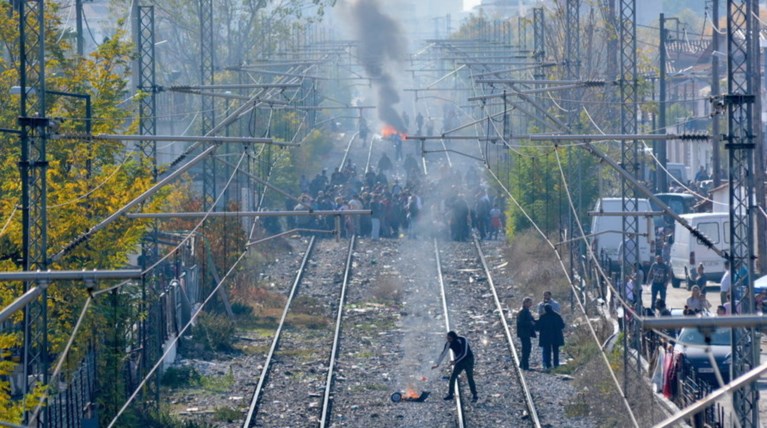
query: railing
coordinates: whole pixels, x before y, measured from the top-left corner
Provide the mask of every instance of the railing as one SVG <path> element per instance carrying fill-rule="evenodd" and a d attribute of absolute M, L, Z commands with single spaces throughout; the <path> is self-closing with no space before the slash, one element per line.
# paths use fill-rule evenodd
<path fill-rule="evenodd" d="M 48 402 L 47 414 L 48 422 L 46 426 L 51 428 L 64 427 L 98 426 L 98 420 L 96 397 L 96 354 L 95 347 L 91 345 L 89 351 L 78 369 L 65 378 L 62 373 L 59 383 L 64 385 L 56 394 L 51 396 Z"/>
<path fill-rule="evenodd" d="M 706 381 L 699 378 L 692 367 L 687 363 L 683 363 L 683 367 L 680 370 L 678 395 L 673 400 L 682 407 L 685 407 L 692 404 L 713 392 L 711 384 Z M 694 416 L 692 423 L 693 427 L 724 427 L 724 410 L 719 404 L 715 404 L 708 407 L 702 412 Z"/>

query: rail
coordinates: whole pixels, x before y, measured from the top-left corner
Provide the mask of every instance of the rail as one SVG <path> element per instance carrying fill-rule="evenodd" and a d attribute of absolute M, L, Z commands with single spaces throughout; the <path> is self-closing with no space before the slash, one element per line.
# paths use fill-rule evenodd
<path fill-rule="evenodd" d="M 320 427 L 323 428 L 330 424 L 329 420 L 331 403 L 330 395 L 333 384 L 334 367 L 339 344 L 341 324 L 345 299 L 346 291 L 348 284 L 351 270 L 353 253 L 355 242 L 355 236 L 353 235 L 350 240 L 349 247 L 341 289 L 338 308 L 335 331 L 330 358 L 328 365 L 328 370 L 323 401 L 322 412 L 320 420 Z"/>
<path fill-rule="evenodd" d="M 485 256 L 478 239 L 475 235 L 473 240 L 486 276 L 488 285 L 493 296 L 509 347 L 514 363 L 515 372 L 517 376 L 525 398 L 525 401 L 531 421 L 536 428 L 541 428 L 541 424 L 533 398 L 528 386 L 521 368 L 518 355 L 504 312 L 493 281 L 491 272 L 487 264 Z"/>
<path fill-rule="evenodd" d="M 370 138 L 370 143 L 368 148 L 368 152 L 364 172 L 367 173 L 370 169 L 370 164 L 372 155 L 373 145 L 374 138 Z"/>
<path fill-rule="evenodd" d="M 315 237 L 311 237 L 302 261 L 297 273 L 281 317 L 278 327 L 276 331 L 269 351 L 261 372 L 258 383 L 252 397 L 246 418 L 243 424 L 243 428 L 250 428 L 254 422 L 254 417 L 257 413 L 259 400 L 270 369 L 273 356 L 277 348 L 290 306 L 295 295 L 304 273 L 314 245 Z"/>
<path fill-rule="evenodd" d="M 437 276 L 440 288 L 440 292 L 446 328 L 446 332 L 451 330 L 444 283 L 440 258 L 438 242 L 436 238 L 434 239 L 435 257 L 437 268 Z M 456 410 L 457 426 L 460 428 L 465 428 L 465 423 L 459 385 L 456 381 L 455 390 L 451 393 L 454 395 L 456 402 Z M 454 357 L 451 350 L 451 358 Z"/>
<path fill-rule="evenodd" d="M 349 152 L 351 148 L 352 144 L 357 136 L 358 136 L 359 132 L 355 132 L 350 139 L 345 150 L 344 149 L 344 154 L 340 163 L 339 170 L 340 171 L 342 171 L 347 161 Z"/>

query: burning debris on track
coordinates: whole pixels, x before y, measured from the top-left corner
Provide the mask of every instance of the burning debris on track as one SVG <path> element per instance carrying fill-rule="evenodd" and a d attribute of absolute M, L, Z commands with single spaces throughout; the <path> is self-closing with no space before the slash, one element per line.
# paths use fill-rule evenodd
<path fill-rule="evenodd" d="M 390 397 L 391 401 L 397 403 L 404 401 L 409 402 L 422 402 L 426 400 L 430 395 L 430 391 L 424 391 L 418 392 L 412 388 L 407 388 L 405 392 L 397 392 L 393 393 Z"/>

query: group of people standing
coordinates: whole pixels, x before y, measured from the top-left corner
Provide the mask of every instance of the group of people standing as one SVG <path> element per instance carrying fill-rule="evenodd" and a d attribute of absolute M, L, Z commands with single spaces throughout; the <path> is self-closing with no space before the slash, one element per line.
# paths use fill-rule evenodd
<path fill-rule="evenodd" d="M 342 236 L 354 235 L 370 237 L 374 239 L 407 237 L 413 239 L 423 236 L 458 241 L 468 241 L 473 229 L 481 239 L 496 239 L 501 236 L 505 221 L 503 215 L 504 199 L 499 196 L 492 197 L 475 168 L 470 168 L 465 175 L 452 168 L 441 168 L 427 178 L 418 169 L 414 160 L 410 166 L 406 158 L 403 165 L 406 169 L 405 184 L 401 184 L 399 178 L 390 179 L 389 175 L 394 169 L 394 162 L 384 153 L 375 170 L 372 166 L 365 172 L 358 172 L 353 163 L 348 163 L 341 171 L 337 168 L 329 177 L 325 169 L 310 180 L 302 176 L 299 184 L 302 193 L 297 200 L 291 198 L 286 201 L 286 209 L 295 211 L 330 210 L 371 210 L 370 215 L 351 215 L 342 217 Z M 336 227 L 336 217 L 298 216 L 288 219 L 288 228 L 332 230 Z"/>
<path fill-rule="evenodd" d="M 531 297 L 525 297 L 520 311 L 517 315 L 517 334 L 522 345 L 522 353 L 519 367 L 524 370 L 530 370 L 530 357 L 532 346 L 531 339 L 537 337 L 539 345 L 542 349 L 542 357 L 543 367 L 545 371 L 560 365 L 559 354 L 560 347 L 564 345 L 564 332 L 565 324 L 561 314 L 561 305 L 553 299 L 551 291 L 546 291 L 543 296 L 543 300 L 538 304 L 537 311 L 539 316 L 537 321 L 531 312 L 533 301 Z M 439 356 L 431 368 L 436 370 L 452 349 L 455 358 L 450 362 L 453 368 L 449 379 L 448 392 L 444 399 L 453 401 L 456 381 L 461 372 L 465 372 L 472 396 L 472 402 L 476 402 L 478 398 L 476 385 L 473 377 L 475 357 L 468 340 L 451 330 L 446 336 L 446 341 Z"/>
<path fill-rule="evenodd" d="M 561 313 L 560 303 L 553 299 L 550 291 L 545 291 L 543 300 L 538 305 L 537 310 L 539 317 L 536 321 L 530 309 L 534 303 L 531 297 L 524 297 L 521 311 L 517 315 L 517 336 L 520 340 L 522 348 L 520 367 L 524 370 L 531 370 L 529 361 L 532 348 L 532 338 L 538 337 L 538 343 L 542 350 L 542 362 L 544 370 L 559 366 L 559 348 L 564 345 L 564 331 L 565 325 Z"/>

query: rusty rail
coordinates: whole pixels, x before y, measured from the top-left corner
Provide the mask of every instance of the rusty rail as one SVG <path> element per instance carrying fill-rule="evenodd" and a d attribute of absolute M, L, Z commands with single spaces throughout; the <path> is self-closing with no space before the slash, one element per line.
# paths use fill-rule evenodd
<path fill-rule="evenodd" d="M 271 346 L 261 372 L 258 383 L 252 397 L 246 418 L 243 424 L 243 428 L 250 428 L 255 421 L 255 416 L 258 411 L 258 406 L 262 391 L 270 370 L 273 356 L 278 346 L 282 331 L 293 299 L 296 294 L 304 273 L 314 245 L 315 237 L 312 237 L 309 243 L 298 271 L 286 303 L 277 329 L 273 338 Z"/>
<path fill-rule="evenodd" d="M 504 331 L 512 358 L 514 362 L 515 373 L 518 377 L 519 383 L 523 393 L 530 418 L 535 428 L 541 428 L 541 424 L 535 404 L 521 368 L 518 354 L 503 309 L 494 284 L 490 270 L 487 264 L 485 256 L 478 239 L 475 235 L 473 240 L 487 278 L 487 282 L 493 297 Z"/>

